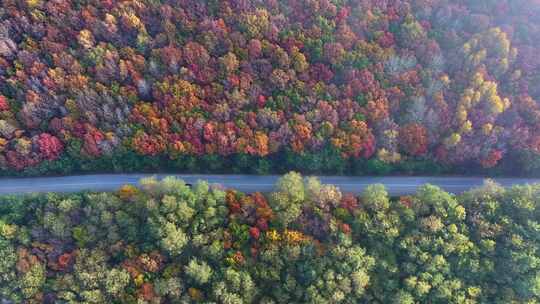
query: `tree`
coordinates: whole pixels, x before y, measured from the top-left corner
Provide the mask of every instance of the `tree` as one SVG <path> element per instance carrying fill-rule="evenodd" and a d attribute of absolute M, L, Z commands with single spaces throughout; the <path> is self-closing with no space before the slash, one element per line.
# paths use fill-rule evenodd
<path fill-rule="evenodd" d="M 416 123 L 412 123 L 404 126 L 400 128 L 399 137 L 400 145 L 403 150 L 410 155 L 415 156 L 424 155 L 427 151 L 428 146 L 427 137 L 427 133 L 426 129 L 421 125 Z"/>
<path fill-rule="evenodd" d="M 63 145 L 58 138 L 47 133 L 43 133 L 39 135 L 38 140 L 39 149 L 46 159 L 50 160 L 54 160 L 59 158 L 63 150 Z"/>
<path fill-rule="evenodd" d="M 16 283 L 17 280 L 15 267 L 17 262 L 17 254 L 13 244 L 9 241 L 3 236 L 0 239 L 0 252 L 3 257 L 0 261 L 0 282 L 2 287 L 0 289 L 0 296 L 10 298 L 15 296 L 13 289 L 17 288 Z"/>
<path fill-rule="evenodd" d="M 217 281 L 213 284 L 214 288 L 212 292 L 212 295 L 215 300 L 222 303 L 234 304 L 239 303 L 249 303 L 255 300 L 258 291 L 256 284 L 252 279 L 249 273 L 245 271 L 239 271 L 232 268 L 226 268 L 219 281 Z"/>
<path fill-rule="evenodd" d="M 117 297 L 122 294 L 127 286 L 130 282 L 130 277 L 128 272 L 122 269 L 111 269 L 108 273 L 105 279 L 105 288 L 108 294 L 114 297 Z"/>
<path fill-rule="evenodd" d="M 182 250 L 187 243 L 188 239 L 185 233 L 181 229 L 171 222 L 167 222 L 161 230 L 162 237 L 161 242 L 161 246 L 166 252 L 172 256 L 179 255 L 182 253 Z"/>
<path fill-rule="evenodd" d="M 8 122 L 4 120 L 0 120 L 0 134 L 4 137 L 8 139 L 11 139 L 13 135 L 16 130 L 16 128 Z"/>
<path fill-rule="evenodd" d="M 10 107 L 8 101 L 5 96 L 1 95 L 0 96 L 0 111 L 9 111 Z"/>
<path fill-rule="evenodd" d="M 30 269 L 24 272 L 19 279 L 19 285 L 21 290 L 22 296 L 26 299 L 31 299 L 39 293 L 45 283 L 46 278 L 45 277 L 45 267 L 38 262 L 30 267 Z"/>
<path fill-rule="evenodd" d="M 279 179 L 276 185 L 276 192 L 273 193 L 270 198 L 270 206 L 275 214 L 279 222 L 286 227 L 290 223 L 301 213 L 301 205 L 305 198 L 304 185 L 302 177 L 299 173 L 292 172 L 285 175 Z"/>
<path fill-rule="evenodd" d="M 213 274 L 212 268 L 204 261 L 199 262 L 197 259 L 192 259 L 185 268 L 186 275 L 193 280 L 196 284 L 201 285 L 209 282 Z"/>

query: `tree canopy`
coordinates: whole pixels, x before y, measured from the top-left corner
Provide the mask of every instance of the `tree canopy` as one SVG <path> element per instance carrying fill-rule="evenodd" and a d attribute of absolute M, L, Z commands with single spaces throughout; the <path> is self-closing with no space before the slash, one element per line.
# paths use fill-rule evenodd
<path fill-rule="evenodd" d="M 358 198 L 331 185 L 324 185 L 314 178 L 304 178 L 297 173 L 289 173 L 278 182 L 274 192 L 245 194 L 232 189 L 222 190 L 202 182 L 190 188 L 183 181 L 172 178 L 143 180 L 140 187 L 126 186 L 115 192 L 101 193 L 48 194 L 0 197 L 0 302 L 5 303 L 431 303 L 534 303 L 540 302 L 540 242 L 538 236 L 540 212 L 540 185 L 515 186 L 505 189 L 488 180 L 484 186 L 459 195 L 453 195 L 431 185 L 422 186 L 414 196 L 390 197 L 382 185 L 370 185 Z"/>
<path fill-rule="evenodd" d="M 335 173 L 387 173 L 392 171 L 420 173 L 436 166 L 438 171 L 454 168 L 458 171 L 491 169 L 495 173 L 533 174 L 540 170 L 540 60 L 537 55 L 540 50 L 540 2 L 521 0 L 461 0 L 457 1 L 393 0 L 271 0 L 267 1 L 103 0 L 3 0 L 0 6 L 0 174 L 52 174 L 76 171 L 121 171 L 166 169 L 219 172 L 229 167 L 241 172 L 264 173 L 296 170 Z"/>

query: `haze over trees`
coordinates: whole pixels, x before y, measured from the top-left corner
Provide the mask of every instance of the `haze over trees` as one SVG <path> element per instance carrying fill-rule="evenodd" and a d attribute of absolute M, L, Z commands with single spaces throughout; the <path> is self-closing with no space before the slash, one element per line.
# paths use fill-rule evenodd
<path fill-rule="evenodd" d="M 0 302 L 5 303 L 402 303 L 537 303 L 540 299 L 540 244 L 538 236 L 540 212 L 540 185 L 517 186 L 505 189 L 489 181 L 482 187 L 457 196 L 445 192 L 435 186 L 425 185 L 413 196 L 390 198 L 382 185 L 372 185 L 359 197 L 340 192 L 335 186 L 322 184 L 315 178 L 304 178 L 296 173 L 290 173 L 280 180 L 271 194 L 246 194 L 233 190 L 222 190 L 201 182 L 190 189 L 183 181 L 170 177 L 160 181 L 150 178 L 141 181 L 141 187 L 125 186 L 113 193 L 82 193 L 0 197 Z"/>
<path fill-rule="evenodd" d="M 256 1 L 114 0 L 3 0 L 0 6 L 0 171 L 4 174 L 66 173 L 72 171 L 153 170 L 165 167 L 190 171 L 197 170 L 220 171 L 233 166 L 237 171 L 280 172 L 295 168 L 319 172 L 386 173 L 394 170 L 412 172 L 490 168 L 495 172 L 531 174 L 540 170 L 540 60 L 540 2 L 527 0 L 461 0 L 457 1 L 393 0 L 283 0 Z"/>

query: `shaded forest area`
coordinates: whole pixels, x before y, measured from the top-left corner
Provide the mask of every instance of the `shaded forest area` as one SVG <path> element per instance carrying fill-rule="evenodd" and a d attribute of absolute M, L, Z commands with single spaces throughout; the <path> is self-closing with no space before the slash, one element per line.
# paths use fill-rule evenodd
<path fill-rule="evenodd" d="M 540 185 L 517 186 L 505 189 L 489 181 L 482 187 L 457 196 L 449 194 L 434 186 L 425 185 L 413 196 L 390 199 L 382 185 L 371 185 L 359 198 L 342 192 L 333 185 L 322 185 L 316 178 L 305 178 L 294 172 L 281 177 L 272 193 L 247 195 L 233 190 L 222 190 L 201 182 L 190 188 L 183 181 L 170 177 L 160 181 L 150 178 L 142 180 L 140 187 L 124 186 L 114 193 L 87 193 L 0 197 L 0 302 L 5 303 L 263 303 L 397 303 L 402 304 L 425 303 L 538 303 L 540 299 Z"/>
<path fill-rule="evenodd" d="M 122 1 L 114 0 L 3 0 L 0 6 L 0 175 L 64 174 L 69 172 L 170 170 L 196 172 L 217 172 L 228 171 L 257 173 L 284 172 L 293 169 L 311 173 L 370 174 L 407 173 L 450 173 L 531 175 L 540 172 L 540 22 L 540 2 L 536 0 L 331 0 L 231 0 L 227 1 L 147 0 Z"/>

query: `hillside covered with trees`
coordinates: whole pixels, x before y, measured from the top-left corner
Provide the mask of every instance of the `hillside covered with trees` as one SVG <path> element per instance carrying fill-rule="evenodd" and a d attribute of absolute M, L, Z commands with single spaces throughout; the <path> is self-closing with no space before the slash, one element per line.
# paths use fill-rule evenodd
<path fill-rule="evenodd" d="M 485 186 L 456 197 L 430 185 L 423 186 L 413 197 L 390 198 L 382 185 L 371 185 L 359 198 L 342 192 L 332 185 L 323 185 L 315 178 L 303 179 L 298 173 L 290 173 L 281 178 L 272 193 L 247 195 L 233 190 L 222 190 L 201 182 L 192 188 L 171 177 L 158 181 L 152 178 L 141 181 L 141 187 L 125 186 L 115 193 L 87 193 L 0 197 L 0 303 L 19 303 L 264 303 L 395 303 L 402 304 L 425 303 L 539 303 L 540 297 L 540 185 L 518 186 L 506 189 L 488 181 Z"/>
<path fill-rule="evenodd" d="M 283 172 L 291 169 L 326 173 L 453 172 L 467 171 L 532 174 L 540 171 L 540 2 L 536 0 L 210 0 L 191 1 L 183 0 L 2 0 L 0 6 L 0 173 L 5 174 L 39 174 L 81 171 L 180 170 L 221 172 L 231 167 L 240 172 Z"/>

